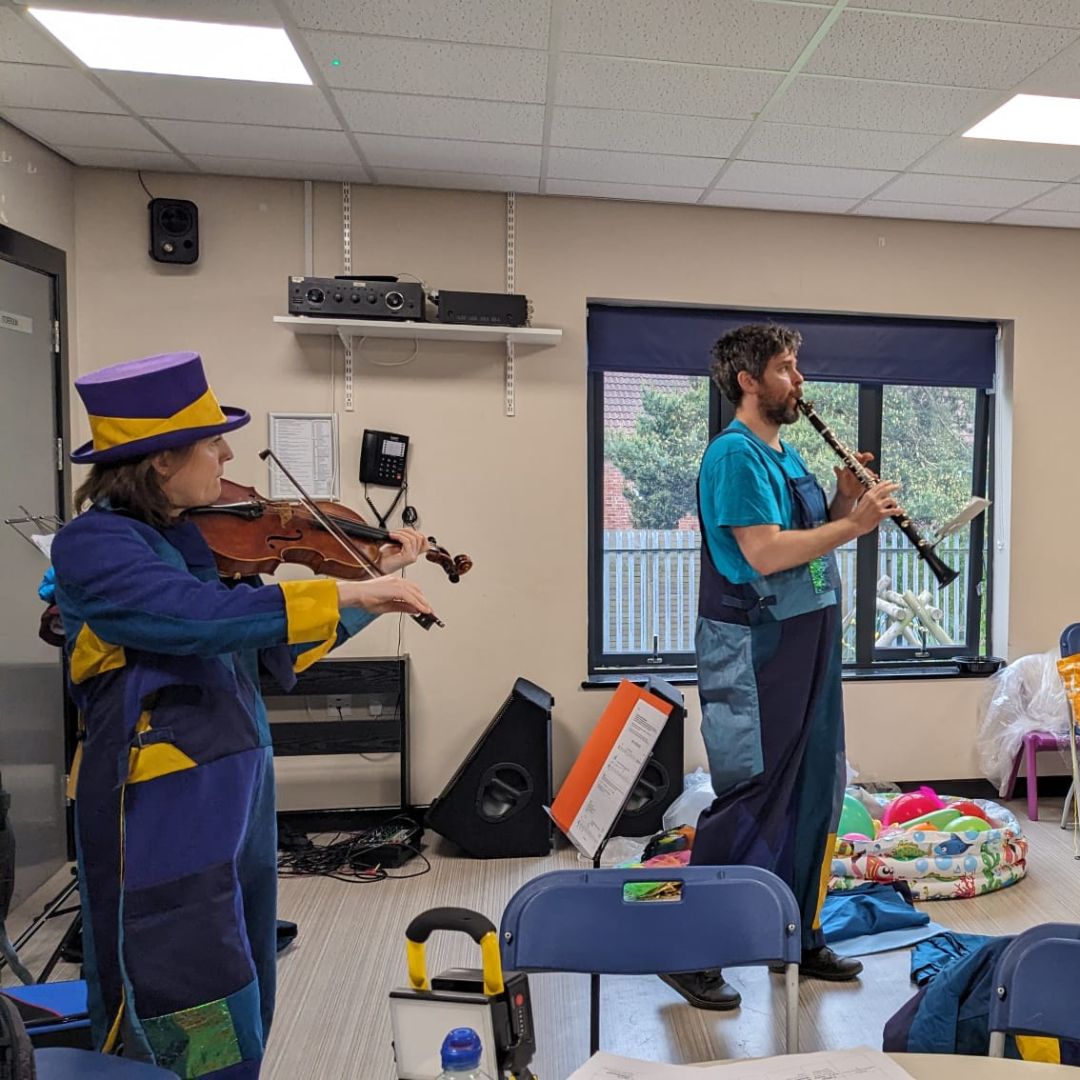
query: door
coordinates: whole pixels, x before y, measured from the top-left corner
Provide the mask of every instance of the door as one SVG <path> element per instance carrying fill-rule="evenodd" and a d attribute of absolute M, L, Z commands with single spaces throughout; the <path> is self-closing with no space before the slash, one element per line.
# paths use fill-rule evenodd
<path fill-rule="evenodd" d="M 14 906 L 49 878 L 66 861 L 67 841 L 64 790 L 64 701 L 60 650 L 41 641 L 36 632 L 44 606 L 36 592 L 48 564 L 47 558 L 12 527 L 0 526 L 4 607 L 0 628 L 0 779 L 11 797 L 9 813 L 17 847 Z M 0 360 L 3 382 L 0 410 L 0 520 L 24 516 L 20 506 L 35 515 L 59 514 L 57 419 L 58 371 L 54 346 L 54 314 L 58 309 L 55 277 L 0 258 Z M 21 526 L 27 534 L 40 530 Z"/>

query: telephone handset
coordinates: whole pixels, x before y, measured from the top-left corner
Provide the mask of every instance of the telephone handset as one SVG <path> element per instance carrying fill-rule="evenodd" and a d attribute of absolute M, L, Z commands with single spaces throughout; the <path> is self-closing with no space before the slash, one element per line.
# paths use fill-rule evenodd
<path fill-rule="evenodd" d="M 359 480 L 365 484 L 396 488 L 403 488 L 405 481 L 409 436 L 383 431 L 365 430 L 363 434 L 359 471 Z"/>

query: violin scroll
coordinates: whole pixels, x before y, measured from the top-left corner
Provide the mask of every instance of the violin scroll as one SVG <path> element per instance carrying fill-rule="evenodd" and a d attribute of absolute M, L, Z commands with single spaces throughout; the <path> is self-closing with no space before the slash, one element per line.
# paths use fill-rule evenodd
<path fill-rule="evenodd" d="M 471 558 L 465 554 L 453 556 L 444 548 L 438 545 L 434 537 L 427 537 L 430 549 L 424 554 L 427 560 L 440 566 L 447 575 L 450 582 L 456 584 L 464 574 L 471 570 L 474 564 Z"/>

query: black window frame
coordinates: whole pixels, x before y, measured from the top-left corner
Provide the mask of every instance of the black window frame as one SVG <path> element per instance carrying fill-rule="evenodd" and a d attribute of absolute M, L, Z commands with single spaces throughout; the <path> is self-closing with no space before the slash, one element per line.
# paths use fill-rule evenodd
<path fill-rule="evenodd" d="M 587 374 L 588 564 L 588 668 L 590 679 L 643 674 L 690 677 L 696 675 L 696 658 L 693 652 L 605 654 L 602 647 L 603 609 L 604 380 L 605 371 L 592 371 Z M 842 664 L 845 677 L 918 673 L 941 670 L 959 650 L 960 646 L 934 646 L 926 649 L 890 648 L 885 655 L 875 655 L 874 638 L 876 585 L 880 571 L 877 529 L 857 541 L 856 568 L 856 660 Z M 993 520 L 989 512 L 977 516 L 969 525 L 970 560 L 967 587 L 967 617 L 964 653 L 989 653 L 992 619 L 991 598 L 993 591 Z M 976 389 L 975 425 L 972 470 L 972 494 L 983 496 L 994 489 L 994 390 Z M 884 390 L 881 384 L 858 384 L 858 448 L 872 452 L 880 461 Z M 734 409 L 710 380 L 708 430 L 710 440 L 734 419 Z M 986 641 L 980 634 L 980 625 L 986 625 Z M 982 588 L 985 567 L 986 588 Z"/>

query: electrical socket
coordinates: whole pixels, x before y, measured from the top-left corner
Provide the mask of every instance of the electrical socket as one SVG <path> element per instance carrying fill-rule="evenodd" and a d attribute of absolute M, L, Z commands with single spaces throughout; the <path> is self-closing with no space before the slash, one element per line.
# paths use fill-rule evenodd
<path fill-rule="evenodd" d="M 352 696 L 347 694 L 342 695 L 327 695 L 327 714 L 330 719 L 348 719 L 352 718 Z"/>

